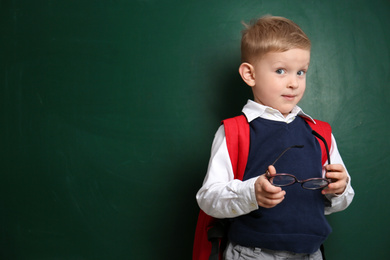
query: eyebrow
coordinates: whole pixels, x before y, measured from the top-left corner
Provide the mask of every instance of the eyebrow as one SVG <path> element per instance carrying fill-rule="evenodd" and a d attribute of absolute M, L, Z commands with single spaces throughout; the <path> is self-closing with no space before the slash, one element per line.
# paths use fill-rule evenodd
<path fill-rule="evenodd" d="M 281 61 L 280 60 L 278 61 L 272 62 L 271 65 L 273 66 L 280 65 L 277 63 L 281 63 L 283 67 L 284 66 L 286 65 L 284 64 L 289 64 L 289 62 Z M 310 62 L 308 62 L 308 63 L 302 66 L 299 66 L 303 68 L 308 68 L 310 66 Z"/>

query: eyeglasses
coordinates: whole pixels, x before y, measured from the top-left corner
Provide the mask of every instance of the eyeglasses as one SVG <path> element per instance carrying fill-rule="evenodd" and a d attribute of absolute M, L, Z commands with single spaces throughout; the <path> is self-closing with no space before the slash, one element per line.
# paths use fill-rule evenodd
<path fill-rule="evenodd" d="M 304 180 L 298 180 L 294 175 L 290 174 L 282 173 L 271 175 L 267 169 L 266 175 L 267 179 L 275 186 L 282 187 L 291 185 L 295 183 L 301 183 L 302 188 L 310 190 L 315 190 L 324 188 L 328 186 L 331 181 L 325 178 L 311 178 Z M 312 134 L 319 138 L 324 143 L 327 154 L 328 164 L 330 164 L 330 160 L 329 151 L 326 141 L 323 137 L 313 130 Z M 303 145 L 295 145 L 287 148 L 282 152 L 272 164 L 272 166 L 289 150 L 292 148 L 303 148 Z"/>

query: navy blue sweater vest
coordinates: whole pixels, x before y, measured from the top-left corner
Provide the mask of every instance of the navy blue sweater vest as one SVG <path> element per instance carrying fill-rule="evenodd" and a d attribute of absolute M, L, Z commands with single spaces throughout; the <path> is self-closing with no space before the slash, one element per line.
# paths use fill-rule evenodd
<path fill-rule="evenodd" d="M 331 228 L 324 215 L 324 198 L 320 190 L 313 191 L 303 189 L 299 183 L 282 188 L 286 191 L 285 199 L 272 209 L 261 208 L 248 214 L 233 219 L 229 231 L 229 240 L 237 244 L 248 247 L 256 247 L 277 250 L 289 251 L 299 253 L 313 253 L 318 250 L 320 246 L 331 232 Z M 283 150 L 294 145 L 304 145 L 304 148 L 293 148 L 286 152 L 275 165 L 277 173 L 286 173 L 293 174 L 300 180 L 316 177 L 322 177 L 321 148 L 315 136 L 311 134 L 312 129 L 301 117 L 297 117 L 291 124 L 258 118 L 250 122 L 250 147 L 248 159 L 243 181 L 263 174 Z"/>

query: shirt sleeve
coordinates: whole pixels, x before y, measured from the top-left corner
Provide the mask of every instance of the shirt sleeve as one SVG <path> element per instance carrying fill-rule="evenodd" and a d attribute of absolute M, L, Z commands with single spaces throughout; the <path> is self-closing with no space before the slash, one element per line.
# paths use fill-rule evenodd
<path fill-rule="evenodd" d="M 345 190 L 341 195 L 331 194 L 327 194 L 325 195 L 331 203 L 331 207 L 325 207 L 325 214 L 328 215 L 335 212 L 341 211 L 345 209 L 349 206 L 353 199 L 355 193 L 351 185 L 351 178 L 343 161 L 337 147 L 336 141 L 332 133 L 332 142 L 330 151 L 330 155 L 331 163 L 334 164 L 341 164 L 345 168 L 348 175 L 348 177 L 347 186 Z M 325 177 L 325 171 L 324 169 L 323 174 Z"/>
<path fill-rule="evenodd" d="M 254 210 L 258 209 L 254 188 L 254 184 L 257 178 L 253 178 L 245 181 L 234 179 L 234 175 L 229 155 L 227 148 L 225 134 L 223 125 L 221 125 L 216 134 L 212 146 L 210 159 L 206 176 L 202 186 L 196 196 L 199 207 L 208 215 L 218 218 L 231 218 L 246 214 Z"/>

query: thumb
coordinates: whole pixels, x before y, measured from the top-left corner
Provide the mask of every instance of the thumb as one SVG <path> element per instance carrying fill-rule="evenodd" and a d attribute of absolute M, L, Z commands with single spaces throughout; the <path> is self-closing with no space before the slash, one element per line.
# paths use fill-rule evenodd
<path fill-rule="evenodd" d="M 268 168 L 269 175 L 271 175 L 271 176 L 276 174 L 276 170 L 274 166 L 272 165 L 271 164 Z"/>

